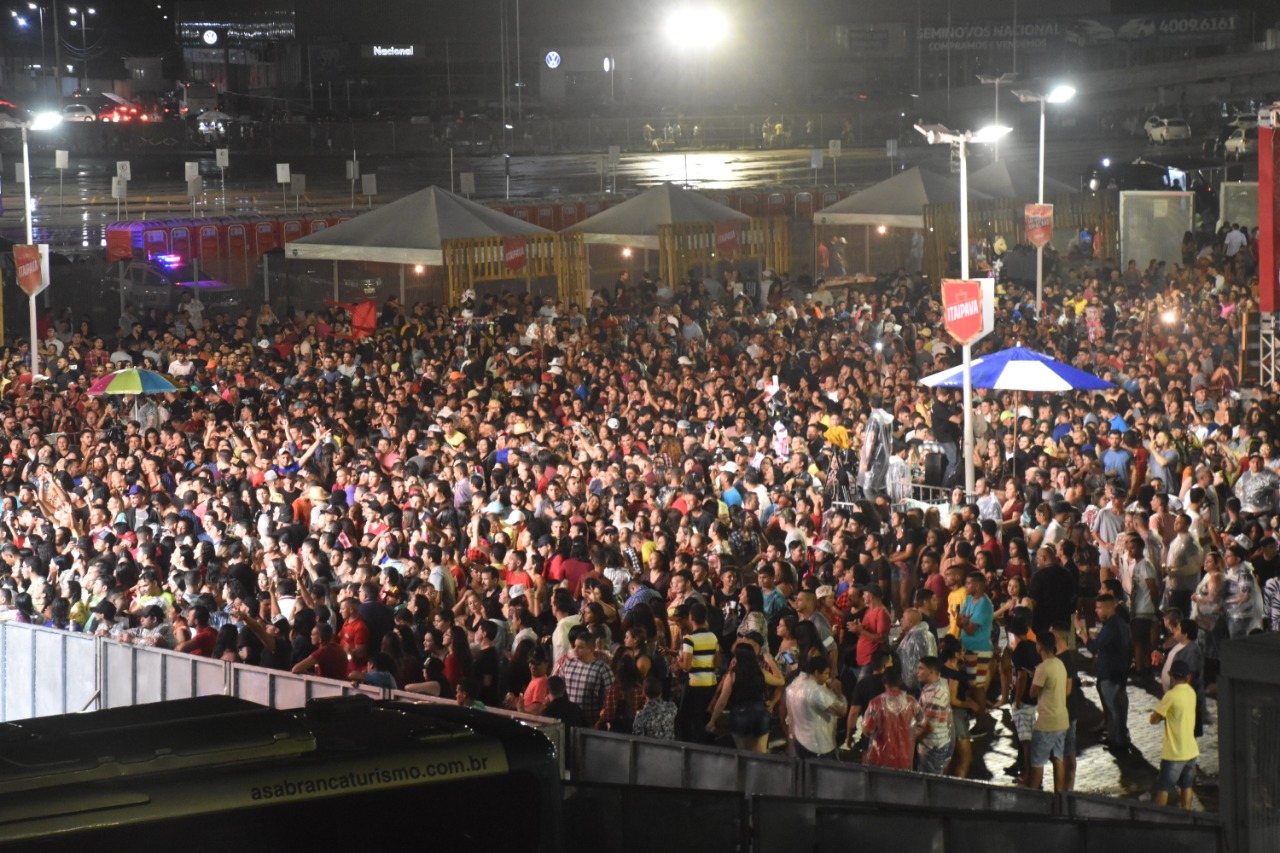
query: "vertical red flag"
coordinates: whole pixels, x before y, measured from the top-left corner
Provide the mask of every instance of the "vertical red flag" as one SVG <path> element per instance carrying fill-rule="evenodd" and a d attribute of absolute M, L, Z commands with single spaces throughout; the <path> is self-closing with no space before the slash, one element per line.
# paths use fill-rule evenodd
<path fill-rule="evenodd" d="M 1280 300 L 1280 260 L 1276 255 L 1280 247 L 1280 194 L 1275 183 L 1280 177 L 1280 147 L 1275 144 L 1275 128 L 1262 126 L 1258 131 L 1258 147 L 1259 167 L 1258 171 L 1259 279 L 1259 309 L 1265 313 L 1275 313 Z"/>
<path fill-rule="evenodd" d="M 527 258 L 527 247 L 525 239 L 521 237 L 506 237 L 503 243 L 503 255 L 505 264 L 511 271 L 516 271 L 525 267 Z"/>

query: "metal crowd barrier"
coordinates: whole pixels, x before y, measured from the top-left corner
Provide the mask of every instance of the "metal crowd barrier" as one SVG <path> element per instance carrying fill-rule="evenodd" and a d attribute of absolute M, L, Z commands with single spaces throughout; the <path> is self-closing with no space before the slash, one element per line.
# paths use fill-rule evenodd
<path fill-rule="evenodd" d="M 301 708 L 311 699 L 360 694 L 377 699 L 417 702 L 448 701 L 409 692 L 354 685 L 341 681 L 198 657 L 183 653 L 123 644 L 108 639 L 18 623 L 0 623 L 0 722 L 210 695 L 231 695 L 278 709 Z M 490 712 L 516 718 L 538 729 L 555 744 L 563 769 L 565 740 L 563 725 L 559 721 L 492 708 Z"/>
<path fill-rule="evenodd" d="M 1221 825 L 1216 815 L 1155 806 L 1124 799 L 1074 793 L 1059 794 L 985 782 L 897 771 L 843 762 L 744 752 L 730 749 L 640 738 L 586 729 L 571 729 L 569 746 L 569 777 L 573 782 L 682 788 L 821 801 L 899 806 L 1025 816 L 1030 819 L 1104 819 L 1201 827 L 1216 832 Z"/>
<path fill-rule="evenodd" d="M 987 783 L 880 769 L 857 764 L 746 752 L 576 728 L 567 731 L 559 721 L 491 708 L 492 713 L 520 719 L 552 739 L 569 780 L 578 783 L 725 792 L 798 801 L 854 803 L 1013 815 L 1037 819 L 1058 818 L 1170 824 L 1217 834 L 1222 826 L 1216 815 L 1156 807 L 1131 800 L 1075 793 L 1058 794 Z M 0 623 L 0 722 L 208 695 L 232 695 L 278 709 L 303 707 L 310 699 L 356 694 L 414 702 L 448 701 L 407 692 L 351 685 L 344 682 L 118 643 L 110 640 L 17 623 Z"/>

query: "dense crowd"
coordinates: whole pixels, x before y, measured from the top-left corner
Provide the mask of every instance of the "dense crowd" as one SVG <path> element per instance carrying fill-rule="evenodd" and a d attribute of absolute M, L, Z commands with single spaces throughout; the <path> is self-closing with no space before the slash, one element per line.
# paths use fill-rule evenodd
<path fill-rule="evenodd" d="M 1004 711 L 1022 750 L 1018 779 L 1037 788 L 1049 762 L 1057 789 L 1071 788 L 1083 674 L 1097 680 L 1110 748 L 1128 750 L 1126 685 L 1135 680 L 1168 689 L 1158 713 L 1166 728 L 1160 797 L 1188 785 L 1220 642 L 1280 624 L 1276 537 L 1278 389 L 1240 382 L 1241 320 L 1253 304 L 1240 236 L 1190 235 L 1185 264 L 1064 261 L 1046 283 L 1047 306 L 1038 321 L 1025 290 L 1001 286 L 996 329 L 977 350 L 1027 345 L 1115 382 L 1114 392 L 1055 395 L 976 392 L 977 491 L 965 495 L 958 394 L 927 389 L 917 380 L 958 362 L 941 324 L 935 289 L 905 272 L 845 293 L 799 274 L 744 284 L 729 270 L 679 283 L 624 277 L 583 307 L 535 297 L 490 294 L 453 309 L 384 302 L 373 334 L 354 333 L 346 310 L 212 316 L 190 295 L 173 314 L 127 312 L 110 332 L 67 315 L 42 321 L 42 376 L 31 377 L 25 341 L 8 351 L 2 413 L 0 618 L 104 635 L 133 643 L 558 717 L 568 723 L 700 743 L 731 738 L 740 748 L 851 757 L 877 765 L 967 775 L 971 738 L 988 735 Z M 87 385 L 120 365 L 163 370 L 180 391 L 135 399 L 86 395 Z"/>

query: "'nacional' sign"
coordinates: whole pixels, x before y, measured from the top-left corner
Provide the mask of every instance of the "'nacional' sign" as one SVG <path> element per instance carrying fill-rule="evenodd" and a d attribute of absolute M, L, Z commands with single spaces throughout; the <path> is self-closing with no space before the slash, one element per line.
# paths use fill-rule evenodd
<path fill-rule="evenodd" d="M 977 280 L 943 279 L 941 285 L 945 328 L 961 345 L 970 344 L 981 337 L 984 325 L 981 282 Z"/>
<path fill-rule="evenodd" d="M 1025 209 L 1025 231 L 1029 242 L 1038 248 L 1042 248 L 1051 241 L 1053 232 L 1053 204 L 1026 204 Z"/>
<path fill-rule="evenodd" d="M 525 239 L 521 237 L 506 237 L 503 243 L 503 256 L 505 265 L 513 272 L 524 268 L 527 261 L 527 248 Z"/>

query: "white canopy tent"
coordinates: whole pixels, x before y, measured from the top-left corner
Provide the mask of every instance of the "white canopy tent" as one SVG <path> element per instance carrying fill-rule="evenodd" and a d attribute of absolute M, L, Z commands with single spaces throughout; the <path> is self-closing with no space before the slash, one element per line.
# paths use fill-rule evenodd
<path fill-rule="evenodd" d="M 924 227 L 924 206 L 960 201 L 958 181 L 917 167 L 902 172 L 868 189 L 853 195 L 815 214 L 815 222 L 819 225 L 854 225 L 899 227 L 920 229 Z M 975 189 L 970 185 L 970 199 L 986 199 L 987 195 Z"/>
<path fill-rule="evenodd" d="M 1030 203 L 1036 201 L 1038 194 L 1038 172 L 1034 169 L 1017 167 L 1006 158 L 992 163 L 968 175 L 968 184 L 971 192 L 976 191 L 998 199 L 1015 199 Z M 1046 201 L 1063 194 L 1077 192 L 1076 188 L 1046 175 L 1045 180 Z"/>
<path fill-rule="evenodd" d="M 439 266 L 444 264 L 443 244 L 451 239 L 552 233 L 546 229 L 491 209 L 435 186 L 431 186 L 392 203 L 315 234 L 287 243 L 285 250 L 287 258 L 361 261 Z"/>
<path fill-rule="evenodd" d="M 585 243 L 634 247 L 652 250 L 659 249 L 658 226 L 671 224 L 715 222 L 750 219 L 747 215 L 693 191 L 683 189 L 670 183 L 665 183 L 564 229 L 568 231 L 583 232 Z"/>
<path fill-rule="evenodd" d="M 958 202 L 960 198 L 959 181 L 915 166 L 816 213 L 814 219 L 816 226 L 862 226 L 864 230 L 864 271 L 871 272 L 871 229 L 879 227 L 923 230 L 924 226 L 924 207 L 931 205 Z M 970 184 L 969 193 L 970 200 L 987 199 L 988 195 L 977 191 Z M 819 237 L 815 228 L 815 241 Z"/>
<path fill-rule="evenodd" d="M 337 301 L 339 292 L 338 261 L 359 261 L 399 265 L 400 299 L 405 300 L 405 266 L 444 266 L 444 242 L 456 239 L 551 234 L 548 230 L 476 203 L 436 186 L 432 186 L 322 231 L 285 244 L 285 257 L 291 259 L 329 260 L 333 262 L 333 298 Z"/>

